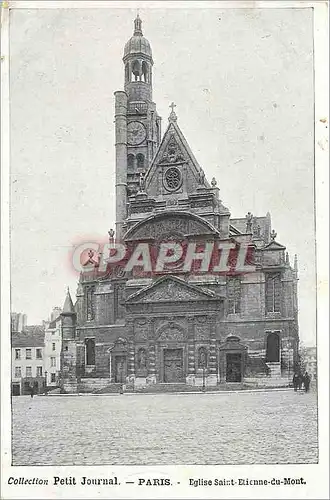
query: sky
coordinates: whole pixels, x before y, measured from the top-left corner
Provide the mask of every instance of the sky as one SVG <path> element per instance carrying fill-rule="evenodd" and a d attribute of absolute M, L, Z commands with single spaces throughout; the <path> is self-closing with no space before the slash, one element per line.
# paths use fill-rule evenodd
<path fill-rule="evenodd" d="M 315 341 L 315 244 L 314 221 L 313 56 L 313 22 L 311 9 L 287 9 L 149 8 L 140 10 L 143 31 L 153 49 L 153 98 L 163 119 L 162 128 L 166 130 L 170 102 L 175 101 L 179 125 L 208 179 L 216 178 L 223 204 L 229 208 L 233 218 L 244 217 L 248 211 L 259 217 L 270 211 L 278 242 L 285 245 L 293 263 L 294 254 L 298 254 L 299 278 L 299 322 L 302 342 L 312 345 Z M 26 313 L 30 325 L 48 318 L 53 307 L 63 305 L 67 285 L 75 295 L 78 277 L 72 270 L 68 256 L 76 241 L 106 238 L 108 229 L 114 226 L 114 175 L 115 171 L 114 128 L 114 91 L 124 89 L 123 47 L 132 34 L 136 9 L 103 9 L 14 9 L 10 12 L 11 249 L 11 294 L 13 311 Z"/>

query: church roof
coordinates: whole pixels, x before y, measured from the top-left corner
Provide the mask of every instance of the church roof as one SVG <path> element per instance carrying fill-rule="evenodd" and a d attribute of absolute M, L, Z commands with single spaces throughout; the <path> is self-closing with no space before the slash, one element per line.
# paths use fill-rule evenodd
<path fill-rule="evenodd" d="M 69 289 L 68 288 L 66 298 L 64 304 L 62 314 L 74 314 L 75 312 L 74 306 L 72 301 Z"/>

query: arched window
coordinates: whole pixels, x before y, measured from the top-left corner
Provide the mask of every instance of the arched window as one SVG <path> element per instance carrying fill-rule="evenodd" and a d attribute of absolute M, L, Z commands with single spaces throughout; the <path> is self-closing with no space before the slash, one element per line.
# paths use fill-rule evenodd
<path fill-rule="evenodd" d="M 127 165 L 129 169 L 134 169 L 134 162 L 135 158 L 133 154 L 129 154 L 127 158 Z"/>
<path fill-rule="evenodd" d="M 125 66 L 125 81 L 128 82 L 129 82 L 130 78 L 129 64 L 128 62 Z"/>
<path fill-rule="evenodd" d="M 147 361 L 146 353 L 145 349 L 142 348 L 138 350 L 137 357 L 137 367 L 140 369 L 142 369 L 146 367 Z"/>
<path fill-rule="evenodd" d="M 141 69 L 140 62 L 137 60 L 136 59 L 133 63 L 132 68 L 132 72 L 134 76 L 135 81 L 137 81 L 141 79 L 140 77 L 141 73 Z"/>
<path fill-rule="evenodd" d="M 148 67 L 147 63 L 143 61 L 142 66 L 142 75 L 143 81 L 147 83 L 149 82 L 149 78 Z"/>
<path fill-rule="evenodd" d="M 200 347 L 198 350 L 198 368 L 206 368 L 207 366 L 207 352 L 205 348 L 206 347 Z"/>
<path fill-rule="evenodd" d="M 272 332 L 268 334 L 267 339 L 266 358 L 266 362 L 279 362 L 280 360 L 280 341 L 279 336 L 276 332 Z"/>
<path fill-rule="evenodd" d="M 139 153 L 136 157 L 137 161 L 137 168 L 143 170 L 145 166 L 144 163 L 144 161 L 145 159 L 143 154 Z"/>
<path fill-rule="evenodd" d="M 276 273 L 271 273 L 266 276 L 266 287 L 265 291 L 266 307 L 266 312 L 280 312 L 281 308 L 281 278 L 280 274 Z"/>
<path fill-rule="evenodd" d="M 95 339 L 91 338 L 87 338 L 88 339 L 85 339 L 86 359 L 86 365 L 95 365 Z"/>

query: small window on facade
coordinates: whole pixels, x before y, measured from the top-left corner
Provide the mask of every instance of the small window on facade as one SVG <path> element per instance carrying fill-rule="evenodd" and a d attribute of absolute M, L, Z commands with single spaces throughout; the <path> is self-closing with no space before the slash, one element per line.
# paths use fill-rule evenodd
<path fill-rule="evenodd" d="M 281 298 L 281 279 L 280 274 L 275 273 L 266 275 L 266 281 L 265 285 L 266 287 L 265 291 L 266 307 L 266 312 L 280 312 Z"/>
<path fill-rule="evenodd" d="M 52 343 L 52 351 L 55 351 L 56 349 L 56 344 L 54 343 Z"/>
<path fill-rule="evenodd" d="M 21 367 L 15 367 L 15 378 L 20 378 L 21 376 Z"/>
<path fill-rule="evenodd" d="M 42 357 L 42 350 L 41 348 L 37 348 L 36 351 L 36 357 L 37 359 L 41 359 Z"/>
<path fill-rule="evenodd" d="M 32 353 L 31 349 L 27 348 L 29 349 L 26 349 L 26 359 L 32 359 Z"/>
<path fill-rule="evenodd" d="M 143 170 L 145 166 L 145 159 L 143 154 L 139 153 L 136 157 L 137 163 L 137 168 Z"/>
<path fill-rule="evenodd" d="M 89 365 L 95 365 L 95 340 L 93 339 L 87 339 L 85 340 L 86 354 L 86 364 Z"/>
<path fill-rule="evenodd" d="M 55 383 L 56 381 L 56 374 L 55 373 L 51 373 L 51 383 Z"/>
<path fill-rule="evenodd" d="M 55 357 L 51 357 L 51 367 L 55 367 L 56 365 L 56 358 Z"/>
<path fill-rule="evenodd" d="M 21 350 L 19 349 L 15 349 L 15 359 L 17 360 L 21 359 Z"/>
<path fill-rule="evenodd" d="M 28 366 L 26 368 L 26 377 L 32 377 L 32 367 Z"/>
<path fill-rule="evenodd" d="M 42 377 L 42 366 L 37 366 L 37 377 Z"/>
<path fill-rule="evenodd" d="M 68 346 L 66 344 L 65 348 L 65 351 L 68 351 Z"/>
<path fill-rule="evenodd" d="M 241 283 L 240 278 L 229 277 L 227 283 L 227 287 L 228 309 L 228 314 L 237 314 L 241 312 Z"/>

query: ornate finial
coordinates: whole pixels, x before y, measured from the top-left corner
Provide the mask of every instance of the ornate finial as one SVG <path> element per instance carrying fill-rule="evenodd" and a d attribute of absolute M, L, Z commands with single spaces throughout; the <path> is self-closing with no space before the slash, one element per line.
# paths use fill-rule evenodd
<path fill-rule="evenodd" d="M 211 181 L 211 184 L 214 189 L 217 185 L 217 182 L 214 176 Z"/>
<path fill-rule="evenodd" d="M 114 237 L 115 233 L 115 231 L 111 228 L 108 232 L 109 238 L 109 242 L 113 242 Z"/>
<path fill-rule="evenodd" d="M 67 293 L 70 293 L 69 286 L 67 286 Z"/>
<path fill-rule="evenodd" d="M 272 241 L 275 241 L 275 239 L 277 236 L 277 234 L 274 229 L 270 232 L 272 233 L 270 235 Z"/>
<path fill-rule="evenodd" d="M 172 102 L 169 107 L 171 108 L 171 112 L 169 117 L 169 121 L 172 122 L 178 121 L 177 120 L 177 116 L 174 110 L 174 109 L 176 106 L 174 102 Z"/>
<path fill-rule="evenodd" d="M 253 214 L 250 212 L 249 211 L 246 215 L 246 233 L 251 233 L 252 231 L 252 226 Z"/>
<path fill-rule="evenodd" d="M 135 20 L 134 21 L 134 36 L 137 35 L 143 35 L 142 30 L 142 22 L 139 16 L 139 14 L 137 14 L 137 16 Z"/>

